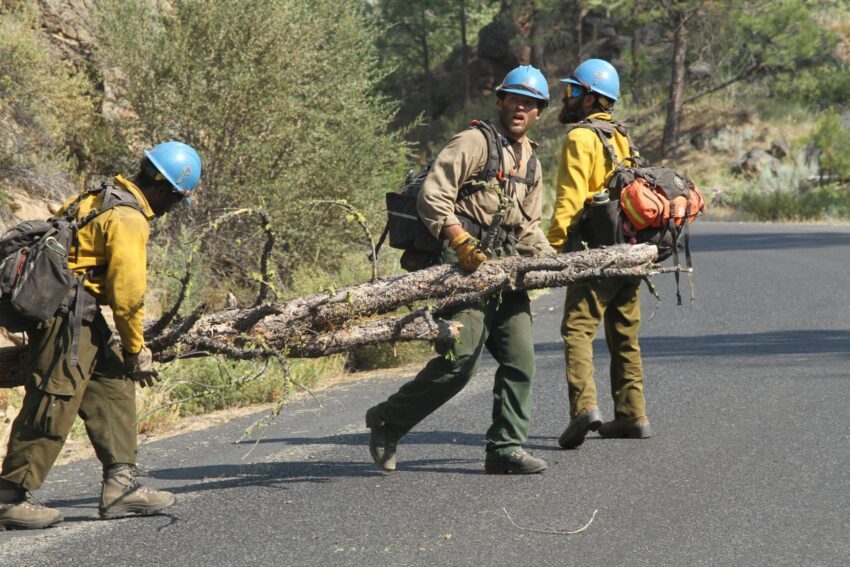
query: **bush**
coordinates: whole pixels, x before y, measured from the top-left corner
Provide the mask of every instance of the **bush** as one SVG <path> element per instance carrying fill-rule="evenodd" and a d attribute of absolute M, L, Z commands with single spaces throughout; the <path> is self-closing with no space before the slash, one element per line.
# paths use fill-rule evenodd
<path fill-rule="evenodd" d="M 0 8 L 0 172 L 0 185 L 24 187 L 31 195 L 55 199 L 63 198 L 73 190 L 73 177 L 70 173 L 74 167 L 73 150 L 83 145 L 93 123 L 94 108 L 86 78 L 69 64 L 54 56 L 46 39 L 39 32 L 36 6 L 21 2 L 18 8 Z M 4 206 L 2 215 L 9 210 Z"/>
<path fill-rule="evenodd" d="M 850 214 L 850 192 L 849 187 L 832 184 L 802 191 L 786 190 L 779 190 L 768 193 L 764 193 L 757 191 L 749 191 L 742 195 L 738 204 L 739 208 L 755 220 L 776 222 L 787 221 L 811 221 L 847 218 Z"/>
<path fill-rule="evenodd" d="M 136 115 L 123 126 L 126 133 L 138 133 L 145 145 L 174 137 L 198 147 L 206 166 L 191 217 L 178 218 L 181 224 L 206 222 L 224 208 L 263 206 L 273 215 L 280 245 L 276 259 L 281 274 L 288 281 L 294 268 L 319 258 L 326 269 L 338 268 L 357 227 L 341 221 L 338 212 L 314 203 L 320 199 L 347 199 L 378 226 L 383 213 L 383 192 L 401 179 L 406 146 L 389 128 L 396 107 L 373 90 L 384 74 L 373 46 L 379 32 L 364 16 L 362 3 L 355 0 L 251 0 L 243 2 L 221 2 L 217 0 L 174 0 L 166 11 L 147 1 L 105 0 L 97 4 L 99 56 L 107 67 L 120 69 L 118 89 Z M 226 228 L 221 233 L 223 244 L 212 249 L 218 271 L 226 273 L 239 263 L 242 255 L 232 245 L 236 233 Z"/>
<path fill-rule="evenodd" d="M 821 176 L 829 178 L 850 179 L 850 130 L 842 124 L 835 110 L 829 110 L 824 114 L 811 138 L 811 143 L 818 155 Z"/>

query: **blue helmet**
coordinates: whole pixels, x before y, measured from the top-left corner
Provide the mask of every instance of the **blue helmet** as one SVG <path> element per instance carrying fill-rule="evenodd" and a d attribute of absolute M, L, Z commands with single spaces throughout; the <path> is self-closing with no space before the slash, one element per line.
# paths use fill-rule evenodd
<path fill-rule="evenodd" d="M 599 59 L 590 59 L 581 63 L 575 70 L 571 76 L 560 80 L 561 82 L 579 86 L 590 92 L 599 94 L 613 101 L 617 101 L 620 96 L 620 86 L 618 74 L 616 70 L 609 62 Z"/>
<path fill-rule="evenodd" d="M 550 102 L 548 83 L 540 70 L 530 65 L 524 65 L 515 68 L 506 75 L 503 81 L 496 89 L 496 93 L 505 92 L 509 92 L 528 96 L 543 101 L 545 107 Z"/>
<path fill-rule="evenodd" d="M 156 168 L 171 184 L 175 192 L 186 196 L 195 188 L 199 181 L 202 168 L 201 158 L 195 149 L 188 145 L 177 141 L 169 141 L 157 145 L 152 149 L 143 151 L 145 155 Z"/>

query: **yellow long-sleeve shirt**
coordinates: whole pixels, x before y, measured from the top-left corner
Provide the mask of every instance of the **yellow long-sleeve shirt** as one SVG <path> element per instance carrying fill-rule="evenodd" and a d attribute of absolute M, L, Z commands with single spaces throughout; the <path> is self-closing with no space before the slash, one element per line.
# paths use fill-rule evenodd
<path fill-rule="evenodd" d="M 111 307 L 115 324 L 125 350 L 138 353 L 144 345 L 143 330 L 144 302 L 146 289 L 146 247 L 149 236 L 149 221 L 155 214 L 141 191 L 131 182 L 119 175 L 114 178 L 115 184 L 129 191 L 137 200 L 144 213 L 127 206 L 117 206 L 98 216 L 78 231 L 79 252 L 69 258 L 69 266 L 76 275 L 82 275 L 93 268 L 98 268 L 85 286 L 103 303 Z M 75 216 L 81 218 L 102 204 L 102 192 L 84 197 Z M 69 199 L 63 206 L 59 214 L 64 212 L 77 197 Z"/>
<path fill-rule="evenodd" d="M 552 217 L 547 236 L 550 245 L 558 251 L 563 249 L 569 229 L 578 222 L 585 204 L 591 201 L 593 194 L 604 189 L 609 177 L 613 171 L 613 167 L 597 134 L 590 129 L 578 127 L 570 130 L 565 139 L 560 156 L 557 179 L 556 198 Z M 615 130 L 613 138 L 609 139 L 619 160 L 631 155 L 627 138 Z M 600 120 L 611 121 L 611 115 L 607 113 L 596 113 L 587 117 Z"/>

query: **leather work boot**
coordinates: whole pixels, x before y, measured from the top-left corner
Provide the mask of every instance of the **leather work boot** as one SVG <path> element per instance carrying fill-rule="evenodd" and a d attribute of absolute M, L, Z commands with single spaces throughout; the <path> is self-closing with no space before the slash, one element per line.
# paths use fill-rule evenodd
<path fill-rule="evenodd" d="M 395 455 L 397 447 L 397 440 L 393 434 L 389 432 L 384 423 L 378 414 L 378 406 L 368 409 L 365 416 L 366 426 L 370 429 L 369 442 L 369 451 L 373 460 L 381 469 L 392 472 L 396 470 L 396 459 Z"/>
<path fill-rule="evenodd" d="M 602 419 L 600 411 L 595 407 L 582 409 L 575 418 L 571 419 L 567 427 L 558 439 L 559 446 L 563 449 L 576 449 L 582 444 L 588 431 L 594 431 L 598 429 L 602 423 Z"/>
<path fill-rule="evenodd" d="M 485 461 L 485 472 L 488 474 L 531 474 L 540 473 L 547 469 L 547 463 L 542 459 L 535 457 L 523 449 L 519 447 L 509 453 L 502 455 L 488 452 Z"/>
<path fill-rule="evenodd" d="M 630 419 L 620 418 L 604 423 L 600 426 L 598 431 L 601 437 L 606 438 L 621 438 L 640 439 L 649 438 L 651 435 L 651 430 L 650 423 L 647 417 L 641 417 Z"/>
<path fill-rule="evenodd" d="M 28 497 L 26 491 L 21 487 L 7 488 L 0 488 L 0 531 L 7 529 L 40 529 L 48 527 L 63 521 L 63 517 L 58 510 L 47 507 Z"/>
<path fill-rule="evenodd" d="M 172 493 L 152 489 L 141 485 L 135 477 L 134 468 L 129 465 L 120 464 L 111 466 L 105 471 L 99 507 L 99 514 L 102 519 L 109 519 L 132 515 L 146 515 L 156 513 L 174 504 L 176 499 Z"/>

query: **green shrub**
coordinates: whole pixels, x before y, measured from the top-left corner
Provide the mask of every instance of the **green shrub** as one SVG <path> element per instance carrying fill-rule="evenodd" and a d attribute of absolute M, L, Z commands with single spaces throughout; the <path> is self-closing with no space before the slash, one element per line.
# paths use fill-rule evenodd
<path fill-rule="evenodd" d="M 31 195 L 55 199 L 65 197 L 74 187 L 72 171 L 75 165 L 71 149 L 81 146 L 92 127 L 94 109 L 87 79 L 70 64 L 60 60 L 51 52 L 49 44 L 39 30 L 37 7 L 21 2 L 17 8 L 0 8 L 0 173 L 0 185 L 24 187 Z M 9 210 L 4 206 L 2 214 Z"/>
<path fill-rule="evenodd" d="M 401 180 L 406 146 L 398 135 L 389 130 L 396 106 L 377 94 L 374 88 L 384 75 L 374 45 L 380 32 L 363 16 L 364 4 L 355 0 L 248 0 L 240 3 L 214 0 L 173 0 L 166 11 L 146 0 L 104 0 L 97 4 L 99 55 L 105 66 L 122 70 L 117 88 L 136 115 L 123 122 L 123 132 L 140 134 L 146 144 L 173 137 L 197 146 L 206 166 L 191 217 L 177 216 L 180 223 L 209 221 L 223 209 L 246 206 L 262 206 L 271 212 L 280 243 L 276 259 L 280 274 L 289 282 L 293 270 L 318 258 L 326 269 L 338 268 L 358 230 L 335 210 L 314 204 L 317 199 L 347 199 L 377 225 L 383 213 L 383 192 Z M 221 234 L 223 244 L 209 248 L 215 258 L 214 269 L 226 273 L 237 269 L 242 256 L 231 245 L 238 232 L 225 227 Z"/>
<path fill-rule="evenodd" d="M 818 155 L 821 175 L 825 177 L 833 177 L 843 179 L 850 179 L 850 130 L 842 124 L 840 118 L 834 110 L 831 109 L 824 114 L 811 138 L 811 142 Z"/>
<path fill-rule="evenodd" d="M 788 190 L 778 190 L 771 192 L 750 191 L 743 194 L 738 202 L 739 209 L 755 220 L 776 222 L 787 221 L 808 221 L 842 219 L 850 217 L 850 191 L 846 185 L 830 184 L 802 191 Z"/>

